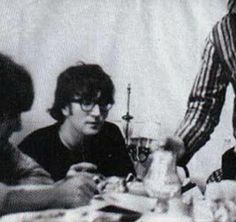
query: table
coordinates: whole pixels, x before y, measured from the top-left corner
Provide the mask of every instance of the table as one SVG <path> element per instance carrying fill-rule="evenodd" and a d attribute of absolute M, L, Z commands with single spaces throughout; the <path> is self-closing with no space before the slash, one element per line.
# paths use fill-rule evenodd
<path fill-rule="evenodd" d="M 88 206 L 81 207 L 74 209 L 63 209 L 49 210 L 34 212 L 26 212 L 7 215 L 3 216 L 0 220 L 0 222 L 43 222 L 47 221 L 54 222 L 78 222 L 107 221 L 119 221 L 123 218 L 130 216 L 130 222 L 135 220 L 140 216 L 142 212 L 150 210 L 155 204 L 156 200 L 151 198 L 139 196 L 131 195 L 127 193 L 114 193 L 112 194 L 108 194 L 98 197 L 100 198 L 95 197 Z M 122 212 L 118 213 L 110 212 L 109 206 L 116 206 L 118 210 L 121 205 L 122 201 L 122 207 L 128 207 L 131 213 L 132 211 L 141 212 L 140 215 L 136 214 L 130 214 Z"/>
<path fill-rule="evenodd" d="M 146 222 L 150 221 L 154 222 L 156 219 L 160 221 L 156 215 L 155 215 L 150 211 L 156 206 L 156 199 L 147 197 L 134 195 L 127 193 L 108 193 L 108 194 L 94 198 L 88 206 L 81 207 L 74 209 L 64 209 L 48 210 L 36 212 L 27 212 L 14 214 L 3 216 L 0 220 L 0 222 L 103 222 L 130 221 Z M 196 200 L 193 211 L 194 215 L 194 222 L 211 222 L 211 216 L 204 200 Z M 188 217 L 184 218 L 178 211 L 170 214 L 160 214 L 159 218 L 163 218 L 161 222 L 173 222 L 169 219 L 172 218 L 174 222 L 179 221 L 184 222 L 188 222 L 193 220 L 186 220 L 190 218 Z M 131 212 L 128 212 L 122 211 L 122 209 L 127 209 Z M 132 212 L 139 212 L 133 214 Z M 118 212 L 117 209 L 121 211 Z M 116 208 L 112 208 L 112 206 Z"/>

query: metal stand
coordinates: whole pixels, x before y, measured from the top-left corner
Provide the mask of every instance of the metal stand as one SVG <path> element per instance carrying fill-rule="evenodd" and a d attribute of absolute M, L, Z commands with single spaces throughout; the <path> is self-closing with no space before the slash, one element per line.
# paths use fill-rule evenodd
<path fill-rule="evenodd" d="M 129 143 L 129 138 L 130 140 L 129 136 L 130 126 L 130 122 L 133 118 L 134 117 L 130 115 L 130 99 L 131 89 L 131 85 L 129 82 L 127 89 L 127 111 L 125 115 L 121 117 L 123 118 L 122 119 L 126 121 L 125 134 L 125 138 L 126 144 L 128 147 Z"/>

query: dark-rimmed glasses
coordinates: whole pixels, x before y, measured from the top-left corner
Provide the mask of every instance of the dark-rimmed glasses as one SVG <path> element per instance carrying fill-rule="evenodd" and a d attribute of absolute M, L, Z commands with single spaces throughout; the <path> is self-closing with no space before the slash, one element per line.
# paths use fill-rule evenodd
<path fill-rule="evenodd" d="M 96 104 L 98 105 L 101 112 L 107 112 L 111 109 L 113 104 L 107 103 L 103 103 L 95 101 L 90 101 L 82 99 L 72 99 L 71 102 L 80 104 L 81 110 L 85 112 L 89 112 L 93 110 L 93 109 Z"/>

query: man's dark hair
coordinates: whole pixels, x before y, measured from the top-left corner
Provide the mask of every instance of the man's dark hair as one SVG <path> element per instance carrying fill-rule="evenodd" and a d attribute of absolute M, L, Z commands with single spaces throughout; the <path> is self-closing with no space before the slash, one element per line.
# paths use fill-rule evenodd
<path fill-rule="evenodd" d="M 114 104 L 114 86 L 112 81 L 110 78 L 99 65 L 93 64 L 82 64 L 70 67 L 61 73 L 58 77 L 54 103 L 51 109 L 49 109 L 50 115 L 55 119 L 63 123 L 65 117 L 62 112 L 62 109 L 69 105 L 72 100 L 76 96 L 89 101 L 97 97 L 98 92 L 101 92 L 101 95 L 99 99 L 101 101 L 105 104 Z"/>
<path fill-rule="evenodd" d="M 29 110 L 32 104 L 34 96 L 33 85 L 30 75 L 26 69 L 22 66 L 16 63 L 9 57 L 0 53 L 0 115 L 5 114 L 17 114 Z"/>

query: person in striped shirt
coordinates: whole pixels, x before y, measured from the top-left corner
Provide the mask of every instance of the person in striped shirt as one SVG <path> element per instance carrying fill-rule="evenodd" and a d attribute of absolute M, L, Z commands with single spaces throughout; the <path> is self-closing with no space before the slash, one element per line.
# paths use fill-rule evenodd
<path fill-rule="evenodd" d="M 214 26 L 207 38 L 204 50 L 203 50 L 201 67 L 193 85 L 188 101 L 187 110 L 184 118 L 175 132 L 175 137 L 167 137 L 162 145 L 167 149 L 176 149 L 178 160 L 178 164 L 185 166 L 192 157 L 210 138 L 210 136 L 219 122 L 221 111 L 223 106 L 228 85 L 231 83 L 236 93 L 236 0 L 228 0 L 228 13 L 218 22 Z M 236 138 L 236 100 L 235 98 L 234 106 L 233 119 L 234 135 Z M 236 165 L 236 153 L 235 155 L 235 160 L 234 164 Z M 234 154 L 234 149 L 232 151 Z"/>

